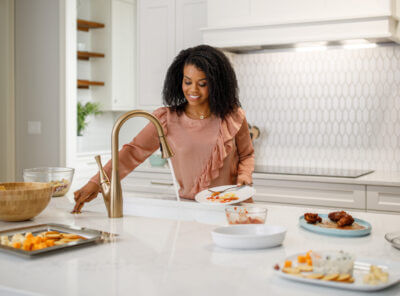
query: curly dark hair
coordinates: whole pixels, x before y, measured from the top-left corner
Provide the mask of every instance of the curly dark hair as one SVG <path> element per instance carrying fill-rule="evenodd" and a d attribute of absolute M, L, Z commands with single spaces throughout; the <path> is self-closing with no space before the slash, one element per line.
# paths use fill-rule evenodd
<path fill-rule="evenodd" d="M 236 75 L 230 62 L 223 52 L 217 49 L 207 45 L 201 45 L 183 50 L 177 55 L 168 69 L 164 83 L 162 94 L 164 105 L 169 107 L 180 115 L 184 110 L 187 103 L 182 90 L 183 70 L 185 65 L 193 65 L 197 68 L 205 73 L 209 89 L 209 103 L 211 113 L 223 119 L 229 114 L 241 106 L 238 96 L 238 87 Z"/>

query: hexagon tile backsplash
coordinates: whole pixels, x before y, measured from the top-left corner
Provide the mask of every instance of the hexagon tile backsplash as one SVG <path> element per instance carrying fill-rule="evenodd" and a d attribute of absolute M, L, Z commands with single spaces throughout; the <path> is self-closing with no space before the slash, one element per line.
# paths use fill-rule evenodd
<path fill-rule="evenodd" d="M 277 51 L 230 55 L 238 77 L 241 101 L 249 122 L 258 126 L 261 130 L 261 136 L 255 144 L 256 164 L 282 166 L 369 169 L 388 171 L 400 170 L 400 46 L 393 44 L 374 48 L 356 49 L 335 48 L 324 51 L 314 52 Z"/>

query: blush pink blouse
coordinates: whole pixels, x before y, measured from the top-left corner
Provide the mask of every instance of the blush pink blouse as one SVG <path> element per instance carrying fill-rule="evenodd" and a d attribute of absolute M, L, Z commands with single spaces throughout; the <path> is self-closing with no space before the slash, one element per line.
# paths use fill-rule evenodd
<path fill-rule="evenodd" d="M 254 151 L 249 132 L 248 126 L 244 112 L 241 108 L 229 115 L 223 120 L 213 115 L 205 119 L 191 119 L 184 112 L 180 116 L 166 107 L 162 107 L 152 112 L 162 124 L 168 142 L 175 154 L 171 159 L 175 174 L 180 187 L 179 193 L 180 197 L 191 199 L 199 192 L 210 187 L 231 184 L 236 184 L 237 177 L 240 176 L 248 182 L 252 183 L 252 173 L 254 169 Z M 154 124 L 150 123 L 129 143 L 124 145 L 119 154 L 119 171 L 121 180 L 159 148 L 159 138 Z M 111 160 L 104 166 L 107 176 L 111 176 Z M 96 174 L 90 181 L 99 184 L 99 174 Z"/>

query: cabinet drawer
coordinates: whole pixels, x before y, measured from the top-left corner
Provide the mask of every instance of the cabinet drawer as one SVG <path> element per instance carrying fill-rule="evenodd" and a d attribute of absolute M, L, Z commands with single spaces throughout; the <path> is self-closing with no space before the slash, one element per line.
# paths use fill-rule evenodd
<path fill-rule="evenodd" d="M 173 195 L 175 194 L 172 178 L 171 174 L 160 173 L 142 172 L 133 172 L 123 180 L 122 185 L 123 189 L 127 191 L 139 192 L 154 193 Z"/>
<path fill-rule="evenodd" d="M 274 180 L 254 179 L 254 184 L 257 191 L 255 198 L 256 201 L 263 201 L 280 203 L 297 204 L 317 206 L 324 206 L 340 208 L 346 208 L 365 209 L 366 206 L 365 201 L 365 185 L 341 184 L 331 183 L 309 182 Z"/>
<path fill-rule="evenodd" d="M 400 187 L 380 186 L 367 186 L 367 210 L 380 210 L 389 211 L 400 212 Z"/>

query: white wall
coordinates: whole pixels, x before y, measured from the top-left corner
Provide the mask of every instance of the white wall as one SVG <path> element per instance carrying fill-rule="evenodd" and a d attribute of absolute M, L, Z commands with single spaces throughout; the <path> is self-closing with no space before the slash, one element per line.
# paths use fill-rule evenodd
<path fill-rule="evenodd" d="M 21 180 L 23 168 L 42 166 L 59 166 L 61 161 L 60 152 L 60 122 L 59 118 L 60 82 L 59 35 L 59 1 L 49 0 L 15 0 L 15 87 L 16 109 L 16 178 Z M 37 121 L 41 123 L 41 134 L 28 134 L 28 121 Z"/>
<path fill-rule="evenodd" d="M 9 181 L 13 181 L 14 177 L 14 166 L 15 162 L 14 149 L 14 132 L 13 113 L 14 109 L 13 100 L 13 85 L 14 81 L 13 76 L 13 33 L 13 0 L 2 0 L 0 3 L 0 70 L 0 182 Z"/>

